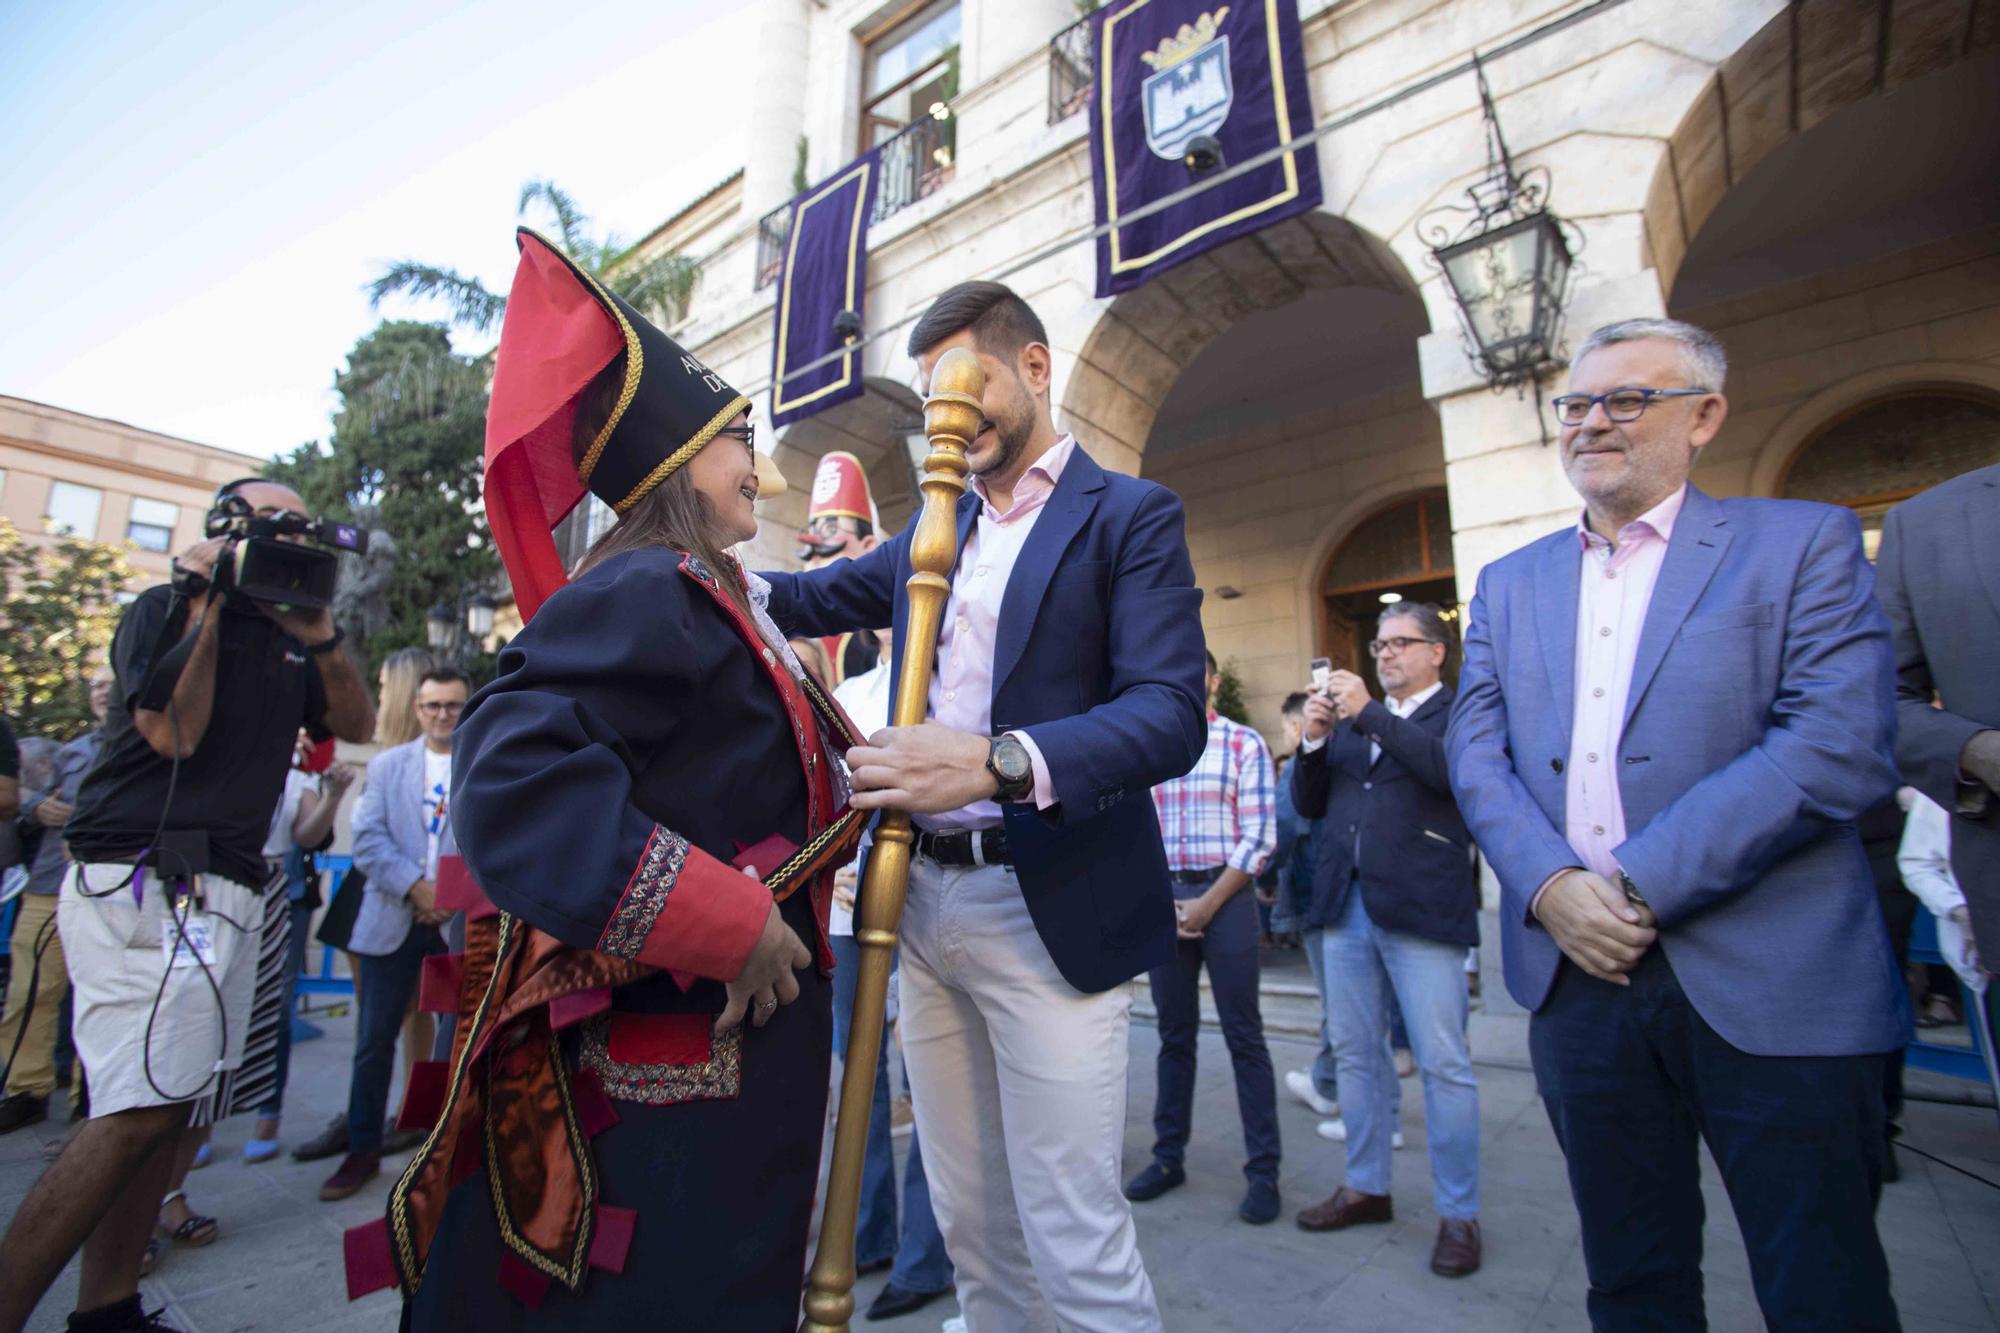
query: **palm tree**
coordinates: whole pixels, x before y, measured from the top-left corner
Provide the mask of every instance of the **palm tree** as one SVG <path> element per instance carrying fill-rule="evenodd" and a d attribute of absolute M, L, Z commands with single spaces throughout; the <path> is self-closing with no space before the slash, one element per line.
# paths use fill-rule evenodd
<path fill-rule="evenodd" d="M 522 185 L 516 216 L 526 216 L 532 204 L 541 203 L 552 217 L 557 241 L 571 259 L 635 307 L 671 323 L 685 310 L 700 272 L 698 261 L 674 253 L 643 260 L 617 235 L 590 236 L 589 221 L 570 196 L 551 181 L 536 178 Z M 506 297 L 488 290 L 483 284 L 452 269 L 406 260 L 389 264 L 367 288 L 372 309 L 392 294 L 441 299 L 449 305 L 453 324 L 486 333 L 504 316 Z"/>

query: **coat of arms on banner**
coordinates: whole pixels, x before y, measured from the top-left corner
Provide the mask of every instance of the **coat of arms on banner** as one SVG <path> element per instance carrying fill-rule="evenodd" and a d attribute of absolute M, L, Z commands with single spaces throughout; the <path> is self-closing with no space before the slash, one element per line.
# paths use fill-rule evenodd
<path fill-rule="evenodd" d="M 1142 96 L 1148 146 L 1160 158 L 1179 161 L 1191 141 L 1199 135 L 1216 133 L 1228 118 L 1234 101 L 1228 36 L 1219 31 L 1230 10 L 1225 5 L 1213 13 L 1203 13 L 1194 24 L 1183 24 L 1176 35 L 1162 39 L 1155 51 L 1141 53 L 1140 59 L 1155 71 L 1143 81 Z"/>

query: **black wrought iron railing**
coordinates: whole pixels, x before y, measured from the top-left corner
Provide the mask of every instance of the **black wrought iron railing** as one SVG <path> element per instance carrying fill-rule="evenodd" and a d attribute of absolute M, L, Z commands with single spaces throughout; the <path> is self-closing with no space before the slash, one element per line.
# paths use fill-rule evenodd
<path fill-rule="evenodd" d="M 928 116 L 911 124 L 881 146 L 880 177 L 871 223 L 878 222 L 936 192 L 955 175 L 956 118 L 948 114 L 942 119 Z"/>
<path fill-rule="evenodd" d="M 789 238 L 792 210 L 792 202 L 788 201 L 760 219 L 757 241 L 755 290 L 761 290 L 776 283 L 781 274 Z"/>
<path fill-rule="evenodd" d="M 1056 34 L 1049 43 L 1050 62 L 1049 67 L 1048 122 L 1053 125 L 1078 111 L 1088 102 L 1095 75 L 1095 50 L 1093 45 L 1091 16 L 1087 14 Z"/>

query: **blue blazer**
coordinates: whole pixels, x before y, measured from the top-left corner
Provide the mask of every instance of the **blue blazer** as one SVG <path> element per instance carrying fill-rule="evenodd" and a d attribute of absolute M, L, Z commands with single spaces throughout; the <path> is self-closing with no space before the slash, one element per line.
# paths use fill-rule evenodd
<path fill-rule="evenodd" d="M 394 952 L 403 942 L 414 918 L 406 896 L 411 886 L 424 876 L 428 850 L 428 832 L 422 816 L 425 740 L 421 736 L 376 754 L 367 764 L 366 782 L 352 820 L 353 864 L 367 876 L 363 901 L 350 935 L 349 949 L 356 954 L 383 955 Z M 448 813 L 440 842 L 440 858 L 458 854 Z"/>
<path fill-rule="evenodd" d="M 1171 958 L 1176 942 L 1167 869 L 1150 788 L 1190 771 L 1206 744 L 1204 641 L 1180 501 L 1164 486 L 1103 470 L 1079 446 L 1072 454 L 1009 577 L 997 626 L 992 731 L 1022 730 L 1032 737 L 1048 766 L 1058 803 L 1044 812 L 1029 803 L 1002 807 L 1008 845 L 1037 931 L 1064 978 L 1084 993 L 1107 990 Z M 902 669 L 913 522 L 869 554 L 802 574 L 770 573 L 770 613 L 789 636 L 816 636 L 892 623 L 895 673 Z M 957 512 L 961 552 L 980 510 L 977 496 L 968 490 Z"/>
<path fill-rule="evenodd" d="M 1885 1052 L 1904 1041 L 1909 1014 L 1855 820 L 1895 789 L 1893 675 L 1888 633 L 1852 511 L 1822 504 L 1758 499 L 1716 500 L 1691 487 L 1663 563 L 1641 633 L 1617 768 L 1628 836 L 1614 853 L 1660 919 L 1659 941 L 1697 1012 L 1728 1042 L 1751 1055 L 1828 1055 Z M 1454 788 L 1470 829 L 1500 879 L 1504 969 L 1512 996 L 1531 1011 L 1545 1002 L 1561 959 L 1556 945 L 1527 911 L 1532 894 L 1557 870 L 1581 863 L 1564 836 L 1581 554 L 1575 529 L 1564 529 L 1486 566 L 1471 608 L 1460 693 L 1447 736 Z"/>

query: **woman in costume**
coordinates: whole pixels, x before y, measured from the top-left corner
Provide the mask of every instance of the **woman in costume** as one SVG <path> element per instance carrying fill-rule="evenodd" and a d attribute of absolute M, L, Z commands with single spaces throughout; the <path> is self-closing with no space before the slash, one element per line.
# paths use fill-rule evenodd
<path fill-rule="evenodd" d="M 675 1329 L 787 1333 L 796 1326 L 824 1119 L 830 1048 L 830 954 L 825 940 L 832 871 L 858 834 L 837 756 L 853 739 L 841 715 L 805 676 L 727 548 L 754 535 L 759 477 L 744 398 L 532 232 L 522 231 L 489 412 L 486 505 L 528 624 L 500 655 L 497 679 L 473 700 L 457 732 L 453 808 L 466 868 L 500 915 L 471 910 L 461 992 L 465 1011 L 436 1130 L 391 1194 L 386 1227 L 349 1234 L 350 1289 L 387 1277 L 403 1285 L 412 1329 Z M 587 486 L 620 516 L 566 584 L 550 533 Z"/>

